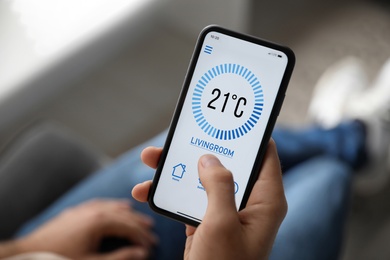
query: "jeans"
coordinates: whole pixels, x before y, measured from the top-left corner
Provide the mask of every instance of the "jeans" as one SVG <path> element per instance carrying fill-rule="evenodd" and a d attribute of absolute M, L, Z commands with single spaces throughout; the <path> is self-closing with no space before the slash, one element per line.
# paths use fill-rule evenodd
<path fill-rule="evenodd" d="M 289 207 L 287 215 L 279 230 L 270 258 L 271 259 L 337 259 L 341 248 L 344 228 L 350 194 L 350 187 L 352 175 L 352 168 L 359 164 L 364 156 L 364 143 L 365 135 L 364 126 L 356 121 L 345 123 L 331 130 L 326 130 L 315 128 L 299 131 L 279 128 L 274 130 L 273 137 L 277 144 L 280 158 L 284 171 L 284 186 Z M 130 191 L 134 185 L 152 178 L 154 171 L 142 164 L 139 156 L 142 149 L 149 145 L 162 146 L 167 133 L 163 133 L 126 153 L 111 165 L 99 171 L 80 183 L 65 194 L 61 198 L 39 215 L 24 225 L 16 235 L 22 236 L 27 234 L 56 215 L 64 209 L 94 198 L 131 198 Z M 184 225 L 153 213 L 146 204 L 133 202 L 134 208 L 153 217 L 156 223 L 155 232 L 160 238 L 160 244 L 156 249 L 155 256 L 159 259 L 177 259 L 182 258 L 185 240 Z"/>

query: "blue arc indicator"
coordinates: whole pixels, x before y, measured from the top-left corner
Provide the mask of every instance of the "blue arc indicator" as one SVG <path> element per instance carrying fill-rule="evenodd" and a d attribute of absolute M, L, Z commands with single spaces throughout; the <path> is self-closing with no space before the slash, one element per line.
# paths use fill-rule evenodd
<path fill-rule="evenodd" d="M 254 128 L 261 116 L 264 105 L 264 96 L 263 89 L 257 77 L 247 68 L 238 64 L 226 63 L 215 66 L 202 75 L 196 84 L 194 90 L 192 97 L 192 110 L 194 118 L 199 127 L 207 134 L 212 137 L 221 140 L 230 140 L 242 137 Z M 254 105 L 252 112 L 247 121 L 246 121 L 241 125 L 232 129 L 221 129 L 209 123 L 202 111 L 201 103 L 202 101 L 202 94 L 212 80 L 217 77 L 226 74 L 232 74 L 237 75 L 245 79 L 246 81 L 251 87 L 253 91 Z"/>

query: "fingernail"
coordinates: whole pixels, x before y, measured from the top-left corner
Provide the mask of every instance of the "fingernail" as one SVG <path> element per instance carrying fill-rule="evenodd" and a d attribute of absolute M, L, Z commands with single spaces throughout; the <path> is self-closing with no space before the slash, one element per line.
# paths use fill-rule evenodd
<path fill-rule="evenodd" d="M 218 158 L 212 155 L 203 155 L 200 159 L 201 165 L 206 168 L 207 167 L 220 166 L 221 164 Z"/>

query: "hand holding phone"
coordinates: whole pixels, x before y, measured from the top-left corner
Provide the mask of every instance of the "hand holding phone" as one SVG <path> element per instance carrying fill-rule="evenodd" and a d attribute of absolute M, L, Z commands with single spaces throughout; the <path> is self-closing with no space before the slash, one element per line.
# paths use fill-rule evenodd
<path fill-rule="evenodd" d="M 198 175 L 198 158 L 207 153 L 213 154 L 233 173 L 235 202 L 238 211 L 244 208 L 254 184 L 256 182 L 266 148 L 277 117 L 282 104 L 289 79 L 291 75 L 295 60 L 293 53 L 290 49 L 272 43 L 215 26 L 209 26 L 201 32 L 192 58 L 161 157 L 149 195 L 149 203 L 152 209 L 167 216 L 191 225 L 197 226 L 202 221 L 208 204 L 205 189 Z"/>
<path fill-rule="evenodd" d="M 256 181 L 246 207 L 237 213 L 235 204 L 232 175 L 220 162 L 214 155 L 204 155 L 199 160 L 199 175 L 207 190 L 208 206 L 201 225 L 196 228 L 188 225 L 186 231 L 187 239 L 185 251 L 185 258 L 194 259 L 268 259 L 276 234 L 287 210 L 286 200 L 284 194 L 280 165 L 274 141 L 270 141 L 264 159 L 260 174 Z M 142 161 L 147 165 L 155 169 L 162 152 L 162 148 L 148 147 L 141 154 Z M 132 193 L 134 198 L 141 202 L 146 202 L 151 185 L 151 180 L 135 186 Z"/>

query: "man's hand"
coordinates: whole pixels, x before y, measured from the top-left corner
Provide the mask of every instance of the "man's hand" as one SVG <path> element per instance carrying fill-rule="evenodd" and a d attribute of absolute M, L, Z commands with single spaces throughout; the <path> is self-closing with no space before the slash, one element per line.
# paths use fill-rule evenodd
<path fill-rule="evenodd" d="M 208 205 L 206 213 L 201 224 L 196 228 L 188 226 L 186 230 L 187 238 L 185 253 L 185 259 L 267 259 L 270 252 L 279 227 L 287 211 L 287 205 L 284 193 L 280 165 L 275 144 L 271 139 L 259 177 L 254 186 L 246 206 L 243 210 L 237 212 L 234 197 L 234 186 L 232 174 L 225 168 L 215 156 L 205 155 L 200 158 L 198 166 L 199 175 L 202 183 L 206 190 L 208 198 Z M 142 152 L 141 157 L 144 163 L 151 167 L 156 168 L 161 152 L 160 148 L 149 147 Z M 142 202 L 146 202 L 151 180 L 134 186 L 133 197 Z"/>
<path fill-rule="evenodd" d="M 152 221 L 148 216 L 132 211 L 128 201 L 114 200 L 95 200 L 80 205 L 65 211 L 30 235 L 18 241 L 19 249 L 23 252 L 29 252 L 46 251 L 51 252 L 74 259 L 143 259 L 147 258 L 149 249 L 156 241 L 156 237 L 151 231 Z M 119 249 L 110 253 L 100 254 L 97 251 L 103 237 L 115 237 L 128 239 L 133 245 Z"/>

